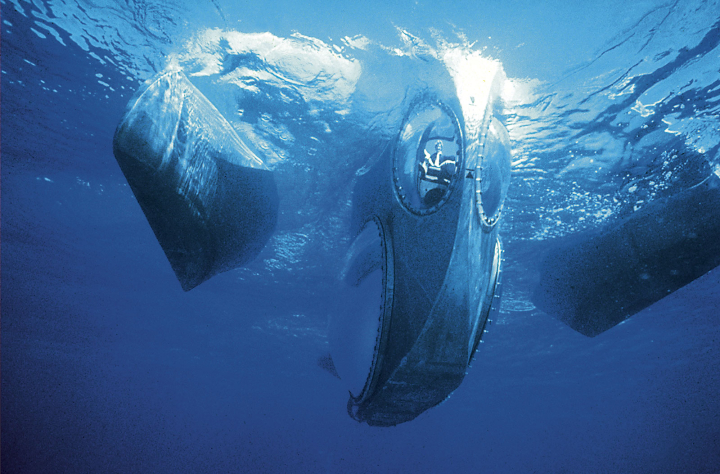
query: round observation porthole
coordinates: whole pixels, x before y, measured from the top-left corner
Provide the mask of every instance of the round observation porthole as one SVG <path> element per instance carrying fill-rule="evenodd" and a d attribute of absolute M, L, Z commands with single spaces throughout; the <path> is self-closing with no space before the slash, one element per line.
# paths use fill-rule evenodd
<path fill-rule="evenodd" d="M 496 226 L 502 212 L 504 202 L 508 191 L 511 173 L 511 162 L 510 141 L 508 133 L 503 124 L 497 118 L 492 118 L 486 132 L 483 149 L 478 164 L 475 176 L 475 186 L 476 202 L 479 216 L 482 223 L 487 229 Z"/>
<path fill-rule="evenodd" d="M 457 118 L 450 108 L 438 102 L 424 102 L 415 106 L 407 117 L 402 128 L 394 156 L 393 177 L 398 198 L 406 208 L 415 213 L 423 215 L 436 211 L 447 201 L 457 182 L 462 176 L 464 150 L 461 131 Z"/>

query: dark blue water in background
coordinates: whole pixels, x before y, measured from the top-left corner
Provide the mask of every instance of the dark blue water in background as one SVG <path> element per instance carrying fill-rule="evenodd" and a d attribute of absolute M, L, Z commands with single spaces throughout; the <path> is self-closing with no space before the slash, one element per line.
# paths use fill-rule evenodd
<path fill-rule="evenodd" d="M 588 339 L 531 306 L 523 278 L 523 259 L 553 233 L 570 233 L 620 212 L 631 197 L 621 190 L 650 181 L 618 172 L 598 180 L 582 160 L 592 148 L 558 143 L 580 128 L 579 137 L 609 133 L 608 142 L 628 140 L 636 147 L 689 147 L 712 167 L 718 164 L 718 3 L 697 2 L 695 9 L 711 19 L 705 29 L 677 4 L 641 2 L 625 11 L 619 2 L 608 2 L 605 8 L 516 5 L 432 4 L 424 2 L 368 6 L 277 3 L 233 7 L 219 3 L 177 6 L 148 3 L 37 2 L 2 2 L 1 185 L 2 472 L 720 472 L 720 274 L 717 269 L 597 338 Z M 462 386 L 444 403 L 407 424 L 385 429 L 359 425 L 345 414 L 347 393 L 339 381 L 316 364 L 327 351 L 326 320 L 335 307 L 331 274 L 321 269 L 337 255 L 321 245 L 309 245 L 298 264 L 291 255 L 270 269 L 259 262 L 251 270 L 225 273 L 184 294 L 112 155 L 112 135 L 132 92 L 198 29 L 213 26 L 287 36 L 294 30 L 324 40 L 359 33 L 389 45 L 397 42 L 395 28 L 460 30 L 503 62 L 509 76 L 544 83 L 510 117 L 517 153 L 509 218 L 503 229 L 508 257 L 506 301 Z M 679 105 L 668 94 L 656 104 L 667 123 L 708 123 L 707 127 L 681 128 L 680 135 L 646 144 L 641 133 L 615 134 L 602 127 L 626 111 L 609 97 L 592 95 L 620 78 L 643 88 L 643 80 L 680 82 L 687 69 L 697 76 Z M 692 59 L 666 74 L 661 65 L 633 76 L 631 57 L 611 55 L 631 46 L 633 30 L 649 11 L 657 11 L 655 47 L 673 52 L 693 51 Z M 562 115 L 579 104 L 590 111 L 591 119 Z M 638 130 L 668 126 L 643 114 Z M 276 246 L 259 258 L 268 261 L 284 253 Z M 305 234 L 282 229 L 290 245 Z M 36 23 L 53 24 L 59 40 Z M 633 164 L 647 167 L 661 152 Z M 598 156 L 610 155 L 614 146 L 605 144 Z M 661 29 L 673 21 L 687 29 Z"/>

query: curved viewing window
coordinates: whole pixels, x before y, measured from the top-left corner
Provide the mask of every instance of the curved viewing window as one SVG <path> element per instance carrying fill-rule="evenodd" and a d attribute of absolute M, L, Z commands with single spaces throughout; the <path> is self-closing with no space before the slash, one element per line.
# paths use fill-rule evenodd
<path fill-rule="evenodd" d="M 382 231 L 375 222 L 371 220 L 350 247 L 342 277 L 347 284 L 343 293 L 339 295 L 344 304 L 342 310 L 333 315 L 330 323 L 329 338 L 333 363 L 340 377 L 345 383 L 353 397 L 361 397 L 371 381 L 377 362 L 376 356 L 382 328 L 384 287 L 383 274 L 385 254 L 383 250 Z"/>
<path fill-rule="evenodd" d="M 448 198 L 458 177 L 462 177 L 463 157 L 462 137 L 457 119 L 451 109 L 439 103 L 424 103 L 415 107 L 408 116 L 401 131 L 395 154 L 393 171 L 396 190 L 401 202 L 411 211 L 421 214 L 425 214 L 436 211 Z"/>
<path fill-rule="evenodd" d="M 484 223 L 489 226 L 493 226 L 498 222 L 508 190 L 511 172 L 511 162 L 510 141 L 507 130 L 499 120 L 493 118 L 489 126 L 482 157 L 477 173 L 476 188 L 476 196 L 479 214 Z"/>

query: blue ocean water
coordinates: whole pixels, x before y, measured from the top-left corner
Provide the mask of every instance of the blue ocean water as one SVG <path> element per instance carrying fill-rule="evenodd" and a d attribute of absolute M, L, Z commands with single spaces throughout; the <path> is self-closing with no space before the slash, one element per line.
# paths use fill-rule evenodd
<path fill-rule="evenodd" d="M 556 238 L 594 229 L 695 184 L 698 172 L 720 170 L 720 3 L 712 1 L 566 2 L 297 2 L 236 3 L 219 0 L 205 2 L 2 0 L 1 59 L 1 215 L 2 471 L 12 472 L 720 472 L 720 275 L 716 269 L 600 336 L 587 338 L 533 307 L 533 256 Z M 328 352 L 327 319 L 335 310 L 338 266 L 347 245 L 348 192 L 355 171 L 378 145 L 369 137 L 382 136 L 384 117 L 339 114 L 356 64 L 381 70 L 402 54 L 418 65 L 439 51 L 478 52 L 502 62 L 511 86 L 506 117 L 513 144 L 513 179 L 501 231 L 507 255 L 502 307 L 462 386 L 443 404 L 396 428 L 374 428 L 352 421 L 345 412 L 347 389 L 316 362 Z M 281 214 L 276 234 L 253 264 L 218 276 L 187 293 L 183 292 L 112 154 L 112 135 L 134 90 L 173 61 L 197 76 L 198 85 L 234 125 L 254 124 L 256 143 L 272 161 L 281 191 Z M 253 62 L 221 62 L 224 45 L 244 45 L 259 58 Z M 241 84 L 257 101 L 240 111 L 228 91 Z M 219 69 L 233 72 L 234 83 L 218 82 Z M 412 88 L 412 78 L 401 78 L 400 86 Z"/>

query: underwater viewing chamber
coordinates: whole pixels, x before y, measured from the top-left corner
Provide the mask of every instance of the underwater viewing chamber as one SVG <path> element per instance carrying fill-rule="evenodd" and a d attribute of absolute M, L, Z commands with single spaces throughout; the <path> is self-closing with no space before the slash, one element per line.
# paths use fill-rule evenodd
<path fill-rule="evenodd" d="M 495 94 L 503 76 L 498 64 L 488 61 L 484 63 L 490 79 L 478 82 L 472 101 L 462 102 L 463 97 L 443 95 L 435 91 L 419 95 L 409 103 L 395 142 L 386 148 L 379 160 L 359 177 L 353 196 L 353 222 L 356 238 L 349 252 L 343 276 L 346 285 L 347 311 L 333 316 L 330 335 L 332 357 L 339 374 L 349 389 L 348 413 L 356 420 L 377 426 L 390 426 L 408 421 L 445 400 L 462 382 L 488 323 L 491 310 L 498 308 L 502 248 L 497 229 L 510 179 L 510 142 L 504 126 L 497 118 L 498 98 Z"/>

